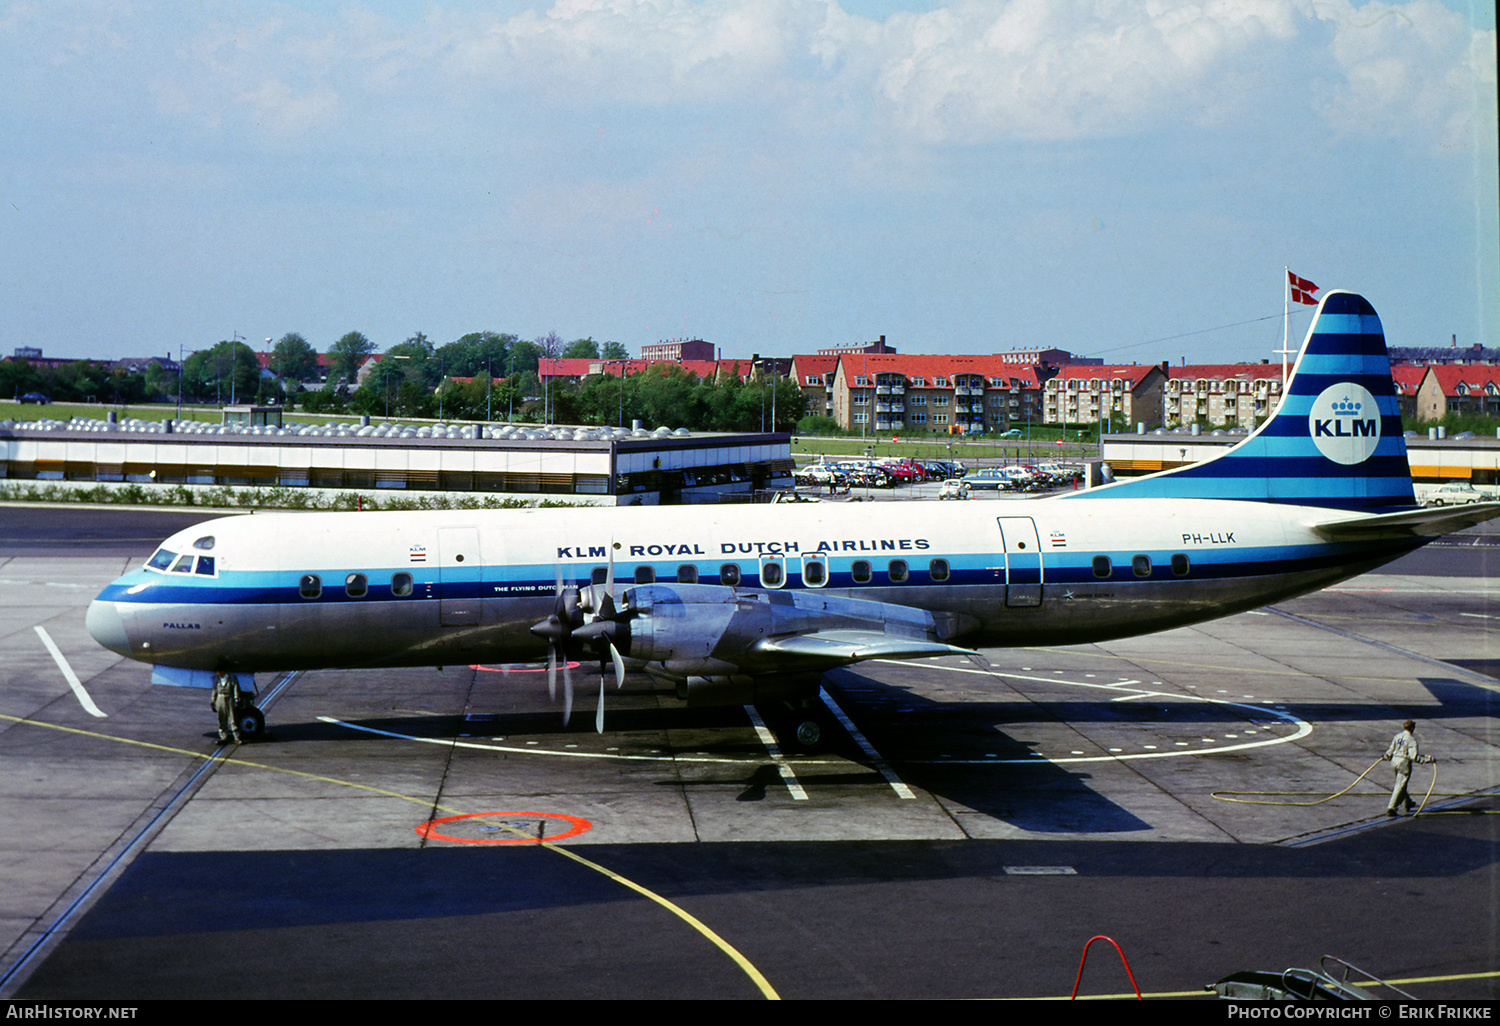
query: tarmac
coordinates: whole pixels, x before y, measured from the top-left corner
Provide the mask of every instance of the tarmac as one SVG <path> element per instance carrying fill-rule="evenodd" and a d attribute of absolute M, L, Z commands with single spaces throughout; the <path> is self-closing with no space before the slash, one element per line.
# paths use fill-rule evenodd
<path fill-rule="evenodd" d="M 840 726 L 818 754 L 784 754 L 751 708 L 689 709 L 643 675 L 605 693 L 605 732 L 595 733 L 596 669 L 575 668 L 580 697 L 566 726 L 538 666 L 311 672 L 259 678 L 270 735 L 262 742 L 218 748 L 206 692 L 149 685 L 149 669 L 98 647 L 83 628 L 83 610 L 100 588 L 195 513 L 4 507 L 0 521 L 0 997 L 54 1001 L 198 998 L 1066 998 L 1090 937 L 1111 937 L 1147 996 L 1191 998 L 1234 970 L 1312 967 L 1331 954 L 1423 998 L 1493 1000 L 1500 992 L 1497 914 L 1497 588 L 1493 529 L 1471 532 L 1335 588 L 1260 611 L 1146 637 L 1072 648 L 985 650 L 984 658 L 871 663 L 827 675 L 824 697 Z M 1391 769 L 1378 758 L 1406 717 L 1437 762 L 1412 774 L 1421 815 L 1386 819 Z M 1093 947 L 1080 994 L 1134 996 L 1119 955 Z"/>

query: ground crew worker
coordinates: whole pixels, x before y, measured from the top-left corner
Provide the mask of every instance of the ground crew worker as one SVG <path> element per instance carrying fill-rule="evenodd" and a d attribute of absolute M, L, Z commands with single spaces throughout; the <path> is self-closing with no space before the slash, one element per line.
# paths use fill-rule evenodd
<path fill-rule="evenodd" d="M 236 674 L 220 671 L 215 677 L 211 704 L 218 716 L 218 744 L 227 744 L 231 737 L 236 744 L 241 743 L 236 714 L 241 695 Z"/>
<path fill-rule="evenodd" d="M 1382 759 L 1391 762 L 1395 775 L 1395 783 L 1386 812 L 1387 816 L 1393 817 L 1397 815 L 1397 808 L 1404 803 L 1405 810 L 1409 815 L 1416 808 L 1407 790 L 1413 763 L 1435 763 L 1434 757 L 1420 755 L 1414 734 L 1415 722 L 1408 720 L 1403 722 L 1403 730 L 1395 735 Z"/>

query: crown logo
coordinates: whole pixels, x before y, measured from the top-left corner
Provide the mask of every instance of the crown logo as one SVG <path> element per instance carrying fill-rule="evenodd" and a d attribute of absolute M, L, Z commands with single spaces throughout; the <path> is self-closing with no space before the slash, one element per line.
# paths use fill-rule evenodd
<path fill-rule="evenodd" d="M 1333 403 L 1333 412 L 1335 416 L 1349 416 L 1356 415 L 1360 410 L 1361 404 L 1357 402 L 1352 402 L 1347 395 L 1341 400 Z"/>

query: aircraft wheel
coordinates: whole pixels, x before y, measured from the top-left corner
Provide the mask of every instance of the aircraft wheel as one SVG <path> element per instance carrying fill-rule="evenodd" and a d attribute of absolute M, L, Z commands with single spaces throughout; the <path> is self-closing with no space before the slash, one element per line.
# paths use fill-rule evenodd
<path fill-rule="evenodd" d="M 804 751 L 810 751 L 819 747 L 823 737 L 823 726 L 817 720 L 808 718 L 796 723 L 793 733 L 797 746 Z"/>
<path fill-rule="evenodd" d="M 263 737 L 265 732 L 265 718 L 261 710 L 253 706 L 247 706 L 237 712 L 238 726 L 242 740 L 257 740 Z"/>

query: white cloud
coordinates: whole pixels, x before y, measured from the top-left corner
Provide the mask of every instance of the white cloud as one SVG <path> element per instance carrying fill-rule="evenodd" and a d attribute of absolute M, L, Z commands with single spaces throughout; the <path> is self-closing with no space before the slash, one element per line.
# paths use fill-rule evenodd
<path fill-rule="evenodd" d="M 90 66 L 101 94 L 115 78 L 148 82 L 163 115 L 215 132 L 254 124 L 276 135 L 328 138 L 349 118 L 444 119 L 455 113 L 631 108 L 670 111 L 712 107 L 786 117 L 789 130 L 818 133 L 824 125 L 806 111 L 829 112 L 893 146 L 1107 138 L 1183 125 L 1268 124 L 1289 109 L 1312 112 L 1341 132 L 1410 137 L 1448 144 L 1472 130 L 1476 103 L 1494 105 L 1494 31 L 1478 31 L 1436 0 L 1355 4 L 1347 0 L 1074 0 L 961 0 L 925 13 L 897 12 L 881 23 L 847 13 L 833 0 L 561 0 L 545 9 L 510 14 L 437 8 L 400 20 L 350 5 L 330 15 L 288 4 L 166 10 L 83 3 L 54 8 L 18 5 L 8 8 L 0 37 L 26 83 L 47 75 L 26 63 L 65 61 L 70 75 Z M 103 94 L 100 108 L 126 101 Z"/>

